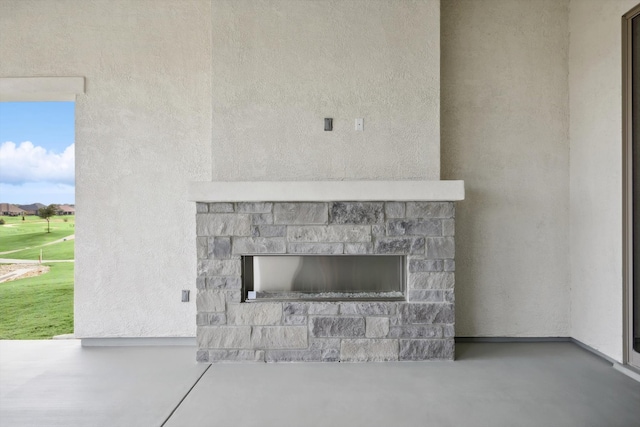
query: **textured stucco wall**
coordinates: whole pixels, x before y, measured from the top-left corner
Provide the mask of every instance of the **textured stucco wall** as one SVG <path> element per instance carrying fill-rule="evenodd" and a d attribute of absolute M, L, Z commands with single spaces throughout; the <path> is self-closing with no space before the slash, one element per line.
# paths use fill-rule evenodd
<path fill-rule="evenodd" d="M 411 179 L 439 179 L 440 116 L 439 85 L 439 0 L 406 0 L 384 1 L 354 0 L 307 1 L 271 0 L 215 0 L 213 6 L 213 180 Z M 328 133 L 323 130 L 323 117 L 334 118 L 334 130 Z M 354 131 L 354 118 L 364 118 L 364 132 Z"/>
<path fill-rule="evenodd" d="M 193 232 L 195 225 L 195 204 L 186 200 L 188 181 L 210 179 L 211 102 L 209 97 L 211 74 L 211 36 L 210 1 L 83 0 L 29 1 L 0 1 L 0 77 L 46 76 L 86 76 L 86 94 L 78 97 L 76 107 L 76 299 L 76 335 L 83 337 L 126 336 L 193 336 L 195 332 L 195 303 L 180 303 L 180 289 L 192 289 L 195 296 L 196 256 Z"/>
<path fill-rule="evenodd" d="M 570 114 L 571 118 L 570 137 L 571 160 L 570 175 L 571 264 L 572 336 L 618 361 L 622 360 L 623 345 L 622 290 L 622 186 L 621 34 L 621 16 L 637 4 L 636 0 L 607 1 L 597 0 L 581 0 L 570 2 Z"/>
<path fill-rule="evenodd" d="M 186 201 L 187 182 L 211 180 L 260 179 L 438 178 L 439 81 L 442 77 L 442 178 L 466 180 L 467 200 L 457 204 L 457 334 L 481 336 L 537 336 L 570 335 L 619 360 L 621 356 L 620 161 L 620 17 L 634 1 L 562 1 L 492 0 L 445 0 L 442 4 L 442 72 L 439 68 L 440 9 L 438 1 L 322 2 L 270 2 L 115 0 L 0 1 L 0 76 L 86 76 L 86 94 L 78 98 L 76 113 L 77 202 L 76 331 L 79 336 L 194 336 L 195 304 L 179 303 L 180 289 L 194 289 L 196 270 L 194 203 Z M 334 132 L 322 132 L 322 117 L 334 116 Z M 355 133 L 352 120 L 365 117 L 365 132 Z M 571 168 L 569 164 L 569 103 L 571 108 Z"/>
<path fill-rule="evenodd" d="M 569 229 L 568 62 L 568 1 L 541 1 L 519 0 L 454 1 L 443 0 L 441 13 L 442 63 L 442 179 L 465 179 L 466 200 L 457 204 L 456 221 L 456 265 L 456 334 L 463 336 L 567 336 L 569 332 Z"/>

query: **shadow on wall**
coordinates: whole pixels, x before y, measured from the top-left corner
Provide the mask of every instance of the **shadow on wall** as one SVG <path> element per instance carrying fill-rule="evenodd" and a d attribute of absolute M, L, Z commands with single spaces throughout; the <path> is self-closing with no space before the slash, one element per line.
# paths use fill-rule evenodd
<path fill-rule="evenodd" d="M 477 303 L 477 288 L 473 286 L 472 278 L 476 269 L 472 255 L 472 240 L 475 235 L 473 216 L 466 214 L 467 209 L 474 205 L 477 195 L 473 182 L 469 180 L 462 167 L 464 163 L 463 153 L 464 149 L 459 142 L 458 134 L 460 129 L 459 116 L 456 110 L 456 99 L 451 95 L 456 93 L 450 89 L 456 82 L 455 73 L 457 56 L 448 54 L 447 45 L 443 42 L 440 53 L 440 72 L 441 94 L 440 100 L 441 118 L 441 139 L 440 143 L 441 165 L 441 180 L 465 180 L 465 200 L 456 203 L 456 228 L 455 232 L 456 256 L 455 279 L 456 319 L 456 336 L 473 336 L 475 332 L 474 326 L 480 309 Z M 441 17 L 440 36 L 443 41 L 455 32 L 455 26 L 450 25 L 457 20 L 455 10 L 442 3 L 441 8 Z"/>

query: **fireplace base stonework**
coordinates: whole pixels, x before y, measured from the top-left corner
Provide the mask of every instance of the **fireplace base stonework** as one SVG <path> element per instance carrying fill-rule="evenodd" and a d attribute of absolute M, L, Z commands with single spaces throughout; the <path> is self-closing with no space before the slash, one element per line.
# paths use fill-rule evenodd
<path fill-rule="evenodd" d="M 454 233 L 454 202 L 337 202 L 264 202 L 198 203 L 196 220 L 198 265 L 197 292 L 197 361 L 202 362 L 295 362 L 302 361 L 351 362 L 431 360 L 452 360 L 454 356 L 454 286 L 455 256 Z M 241 256 L 258 254 L 312 254 L 316 255 L 391 254 L 406 256 L 405 275 L 405 301 L 267 301 L 242 302 Z"/>

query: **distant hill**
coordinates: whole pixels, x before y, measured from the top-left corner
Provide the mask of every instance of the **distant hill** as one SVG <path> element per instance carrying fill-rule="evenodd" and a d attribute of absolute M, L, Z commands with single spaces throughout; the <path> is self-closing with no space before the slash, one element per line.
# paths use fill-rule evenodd
<path fill-rule="evenodd" d="M 40 203 L 32 203 L 34 204 L 24 205 L 17 205 L 19 208 L 25 211 L 37 212 L 40 208 L 45 207 L 45 205 Z"/>

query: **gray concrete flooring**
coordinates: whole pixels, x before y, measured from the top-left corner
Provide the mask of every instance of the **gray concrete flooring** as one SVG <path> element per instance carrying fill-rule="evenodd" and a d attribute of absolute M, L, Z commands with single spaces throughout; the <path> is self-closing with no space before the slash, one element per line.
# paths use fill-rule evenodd
<path fill-rule="evenodd" d="M 195 349 L 188 347 L 118 347 L 82 348 L 77 341 L 0 342 L 0 426 L 162 426 L 173 427 L 226 426 L 435 426 L 530 426 L 629 427 L 640 426 L 640 383 L 615 370 L 605 361 L 571 343 L 507 343 L 458 344 L 456 362 L 422 362 L 359 364 L 233 364 L 199 365 L 194 362 Z"/>
<path fill-rule="evenodd" d="M 69 427 L 126 427 L 161 426 L 208 366 L 195 363 L 195 347 L 81 347 L 79 340 L 48 340 L 44 341 L 0 341 L 0 426 Z"/>

